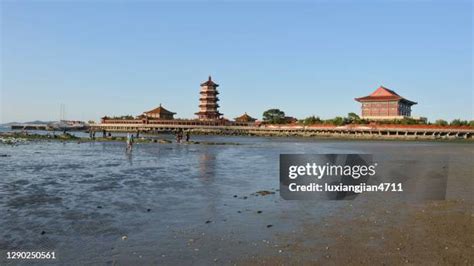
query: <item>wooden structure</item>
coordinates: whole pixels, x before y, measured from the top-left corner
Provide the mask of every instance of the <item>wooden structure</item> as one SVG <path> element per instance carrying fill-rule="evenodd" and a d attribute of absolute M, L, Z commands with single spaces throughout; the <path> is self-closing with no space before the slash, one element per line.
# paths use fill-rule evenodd
<path fill-rule="evenodd" d="M 404 98 L 393 91 L 382 86 L 381 86 L 371 94 L 365 97 L 355 98 L 356 101 L 362 103 L 361 110 L 361 118 L 369 120 L 394 120 L 406 118 L 411 117 L 411 106 L 417 104 L 417 103 Z"/>
<path fill-rule="evenodd" d="M 250 122 L 254 122 L 258 119 L 256 119 L 250 116 L 245 112 L 244 114 L 240 116 L 235 118 L 235 121 L 238 122 L 248 123 Z"/>
<path fill-rule="evenodd" d="M 147 117 L 145 118 L 152 119 L 159 119 L 170 120 L 174 119 L 174 115 L 177 113 L 171 112 L 166 109 L 160 104 L 159 107 L 158 107 L 154 109 L 143 113 L 144 114 L 140 117 L 142 118 Z"/>
<path fill-rule="evenodd" d="M 216 90 L 219 85 L 212 81 L 211 75 L 207 81 L 201 84 L 200 98 L 199 101 L 200 102 L 199 107 L 199 112 L 195 113 L 200 120 L 217 120 L 221 118 L 222 114 L 218 110 L 219 106 L 218 104 L 219 98 L 216 96 L 220 93 Z"/>

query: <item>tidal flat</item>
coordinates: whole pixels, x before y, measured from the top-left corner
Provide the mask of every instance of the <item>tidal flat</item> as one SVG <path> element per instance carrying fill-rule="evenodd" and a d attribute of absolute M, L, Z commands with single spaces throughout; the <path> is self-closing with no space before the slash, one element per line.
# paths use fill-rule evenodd
<path fill-rule="evenodd" d="M 118 141 L 97 142 L 53 141 L 29 141 L 25 144 L 0 146 L 0 205 L 0 240 L 1 264 L 15 264 L 28 262 L 7 260 L 4 254 L 9 251 L 55 251 L 57 260 L 44 262 L 50 264 L 119 264 L 199 265 L 220 264 L 242 265 L 263 264 L 356 264 L 377 263 L 452 264 L 471 265 L 473 261 L 473 178 L 474 146 L 469 143 L 322 140 L 293 138 L 267 138 L 194 136 L 195 143 L 230 143 L 239 145 L 193 145 L 172 143 L 137 143 L 130 154 L 125 152 L 125 143 Z M 283 153 L 368 153 L 381 162 L 391 164 L 388 171 L 413 184 L 410 198 L 400 194 L 362 194 L 351 200 L 291 201 L 279 197 L 279 155 Z M 431 178 L 439 183 L 441 175 L 444 186 L 419 190 Z"/>

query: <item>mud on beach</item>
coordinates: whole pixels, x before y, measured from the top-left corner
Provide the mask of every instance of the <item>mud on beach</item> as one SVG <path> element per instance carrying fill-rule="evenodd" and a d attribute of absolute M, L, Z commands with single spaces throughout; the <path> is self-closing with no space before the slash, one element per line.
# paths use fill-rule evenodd
<path fill-rule="evenodd" d="M 346 264 L 440 264 L 473 265 L 473 246 L 472 173 L 473 146 L 468 144 L 416 142 L 366 142 L 318 140 L 197 136 L 195 142 L 236 143 L 240 145 L 193 145 L 138 143 L 131 154 L 125 154 L 123 142 L 30 142 L 24 145 L 0 145 L 0 153 L 8 156 L 0 157 L 0 212 L 5 214 L 0 219 L 0 251 L 33 250 L 55 250 L 58 260 L 47 262 L 55 264 L 151 264 L 170 265 L 194 263 L 198 265 L 219 264 Z M 442 169 L 448 173 L 442 200 L 362 195 L 351 201 L 285 201 L 278 194 L 278 157 L 280 153 L 351 153 L 376 153 L 387 161 L 397 161 L 401 165 L 423 166 L 421 173 L 426 179 Z M 2 255 L 1 264 L 16 264 L 16 261 L 6 261 Z M 440 155 L 447 160 L 437 162 Z"/>

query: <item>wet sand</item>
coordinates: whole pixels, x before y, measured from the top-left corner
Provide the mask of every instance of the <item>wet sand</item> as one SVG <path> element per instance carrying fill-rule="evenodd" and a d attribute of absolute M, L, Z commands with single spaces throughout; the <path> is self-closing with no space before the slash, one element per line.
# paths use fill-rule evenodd
<path fill-rule="evenodd" d="M 473 243 L 474 229 L 472 203 L 467 203 L 463 201 L 450 200 L 441 202 L 432 202 L 414 206 L 403 204 L 395 206 L 398 210 L 389 209 L 385 206 L 363 206 L 372 209 L 369 213 L 364 213 L 350 218 L 347 214 L 338 212 L 316 224 L 308 222 L 294 233 L 281 236 L 275 241 L 275 247 L 280 247 L 284 250 L 284 254 L 256 256 L 240 261 L 242 265 L 253 265 L 257 264 L 272 265 L 298 264 L 305 265 L 397 265 L 403 264 L 412 265 L 472 265 L 474 249 Z M 352 213 L 357 206 L 352 205 L 344 208 L 343 212 Z"/>
<path fill-rule="evenodd" d="M 259 138 L 223 137 L 199 137 L 196 141 L 230 142 L 242 145 L 212 145 L 138 144 L 131 155 L 125 155 L 123 143 L 31 143 L 14 147 L 0 145 L 0 153 L 9 156 L 0 158 L 0 173 L 3 178 L 0 182 L 0 212 L 7 214 L 0 218 L 0 251 L 35 250 L 54 250 L 57 254 L 56 264 L 156 264 L 165 265 L 188 264 L 204 265 L 213 264 L 338 264 L 442 264 L 473 265 L 473 231 L 473 146 L 469 144 L 416 142 L 360 142 Z M 351 201 L 286 201 L 279 197 L 278 158 L 279 153 L 344 153 L 355 152 L 379 154 L 380 160 L 418 163 L 423 162 L 423 169 L 430 169 L 430 162 L 439 166 L 440 162 L 429 156 L 445 156 L 448 168 L 436 167 L 432 170 L 449 169 L 444 200 L 436 200 L 380 195 L 362 195 Z M 255 194 L 260 189 L 276 193 L 266 195 Z M 15 264 L 19 261 L 7 261 L 2 257 L 1 264 Z"/>

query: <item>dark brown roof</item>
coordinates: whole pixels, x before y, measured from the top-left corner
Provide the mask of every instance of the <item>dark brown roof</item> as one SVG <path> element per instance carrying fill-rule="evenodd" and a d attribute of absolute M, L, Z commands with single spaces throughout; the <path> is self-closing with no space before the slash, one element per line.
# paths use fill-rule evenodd
<path fill-rule="evenodd" d="M 162 107 L 160 103 L 160 106 L 152 110 L 145 112 L 143 113 L 148 114 L 157 114 L 155 113 L 162 114 L 177 114 L 173 112 L 171 112 L 167 110 L 163 107 Z"/>
<path fill-rule="evenodd" d="M 399 96 L 369 96 L 371 95 L 363 97 L 357 98 L 355 99 L 358 101 L 380 101 L 395 100 L 399 100 L 403 98 Z"/>
<path fill-rule="evenodd" d="M 216 87 L 220 86 L 213 81 L 212 80 L 211 76 L 209 76 L 208 80 L 206 82 L 202 83 L 201 82 L 201 86 L 212 86 Z"/>
<path fill-rule="evenodd" d="M 223 114 L 217 111 L 211 111 L 201 112 L 202 111 L 194 113 L 197 115 L 221 115 Z"/>
<path fill-rule="evenodd" d="M 394 91 L 389 89 L 382 86 L 381 86 L 369 95 L 364 97 L 355 98 L 355 100 L 359 102 L 372 101 L 403 101 L 407 103 L 412 105 L 417 104 L 417 103 L 404 98 L 398 94 Z"/>
<path fill-rule="evenodd" d="M 244 114 L 240 116 L 235 118 L 235 121 L 243 121 L 252 122 L 258 120 L 250 116 L 246 113 L 244 113 Z"/>

